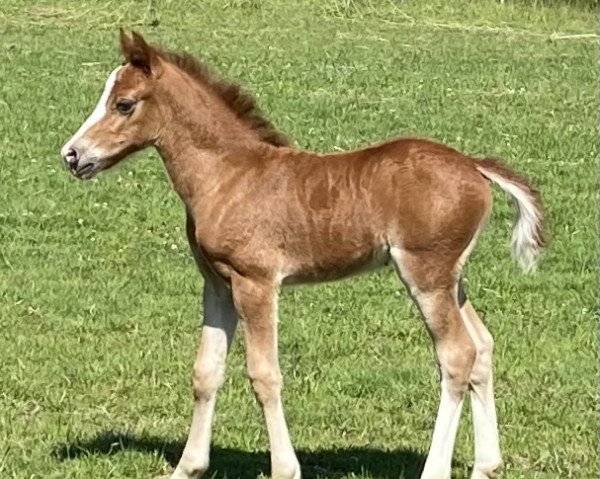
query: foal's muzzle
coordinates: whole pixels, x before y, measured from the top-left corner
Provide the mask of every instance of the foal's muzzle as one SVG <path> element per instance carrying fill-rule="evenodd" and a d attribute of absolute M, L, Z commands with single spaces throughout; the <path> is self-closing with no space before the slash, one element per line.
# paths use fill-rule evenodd
<path fill-rule="evenodd" d="M 89 179 L 94 175 L 96 168 L 95 162 L 86 159 L 82 159 L 79 153 L 76 149 L 71 147 L 66 150 L 63 154 L 63 157 L 66 165 L 73 175 L 80 179 Z"/>
<path fill-rule="evenodd" d="M 78 162 L 79 157 L 77 152 L 74 148 L 70 148 L 64 153 L 63 157 L 65 161 L 67 167 L 72 171 L 76 170 Z"/>

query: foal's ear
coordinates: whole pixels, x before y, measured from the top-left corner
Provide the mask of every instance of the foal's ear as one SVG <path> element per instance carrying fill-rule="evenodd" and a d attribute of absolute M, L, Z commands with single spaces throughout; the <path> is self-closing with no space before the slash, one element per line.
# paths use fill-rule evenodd
<path fill-rule="evenodd" d="M 149 45 L 141 35 L 132 30 L 132 37 L 128 37 L 122 29 L 120 29 L 120 43 L 121 51 L 126 61 L 132 65 L 143 70 L 147 75 L 151 75 L 159 76 L 160 72 L 160 59 L 153 47 Z"/>

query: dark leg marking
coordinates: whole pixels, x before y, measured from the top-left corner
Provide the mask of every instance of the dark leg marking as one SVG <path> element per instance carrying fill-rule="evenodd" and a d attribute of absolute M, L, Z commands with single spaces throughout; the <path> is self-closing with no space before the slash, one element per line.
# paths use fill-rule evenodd
<path fill-rule="evenodd" d="M 467 300 L 466 292 L 465 291 L 462 276 L 459 279 L 458 283 L 458 287 L 457 298 L 459 308 L 462 308 L 465 304 Z"/>

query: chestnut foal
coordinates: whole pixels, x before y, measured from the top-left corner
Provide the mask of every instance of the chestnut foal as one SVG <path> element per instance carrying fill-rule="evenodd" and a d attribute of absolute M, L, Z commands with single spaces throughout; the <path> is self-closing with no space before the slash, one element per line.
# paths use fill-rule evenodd
<path fill-rule="evenodd" d="M 474 479 L 497 477 L 501 462 L 492 380 L 492 337 L 467 299 L 461 284 L 461 271 L 489 217 L 492 205 L 490 180 L 511 196 L 519 210 L 513 235 L 514 254 L 526 270 L 533 268 L 544 244 L 541 199 L 528 182 L 499 161 L 474 159 L 440 144 L 418 139 L 398 139 L 349 153 L 317 154 L 294 149 L 258 112 L 253 101 L 236 86 L 216 78 L 197 60 L 148 45 L 140 35 L 121 33 L 120 42 L 125 62 L 110 74 L 96 109 L 61 151 L 68 167 L 77 178 L 88 179 L 134 152 L 152 145 L 158 150 L 175 189 L 186 207 L 188 241 L 204 281 L 204 324 L 193 376 L 194 407 L 190 434 L 172 479 L 199 478 L 208 469 L 212 419 L 217 391 L 223 380 L 225 363 L 239 319 L 244 329 L 248 374 L 265 417 L 270 442 L 272 478 L 297 479 L 301 474 L 285 421 L 281 398 L 282 379 L 278 362 L 277 327 L 277 302 L 280 285 L 332 280 L 391 263 L 421 311 L 434 344 L 441 372 L 441 398 L 429 453 L 421 477 L 428 479 L 450 478 L 453 446 L 465 393 L 471 392 L 475 445 Z"/>

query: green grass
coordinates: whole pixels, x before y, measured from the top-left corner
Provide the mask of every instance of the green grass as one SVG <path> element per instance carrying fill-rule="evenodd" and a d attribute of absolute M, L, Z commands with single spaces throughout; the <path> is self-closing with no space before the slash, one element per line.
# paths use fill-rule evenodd
<path fill-rule="evenodd" d="M 597 288 L 597 46 L 593 37 L 560 38 L 596 32 L 596 14 L 575 2 L 535 8 L 519 2 L 502 5 L 491 0 L 446 2 L 302 1 L 156 1 L 158 28 L 151 28 L 152 15 L 144 2 L 11 0 L 0 7 L 0 478 L 151 478 L 168 470 L 180 454 L 191 416 L 191 367 L 199 337 L 199 298 L 202 285 L 184 240 L 182 207 L 170 187 L 156 153 L 148 151 L 90 183 L 78 182 L 64 171 L 57 151 L 93 108 L 108 73 L 118 61 L 116 27 L 134 26 L 156 41 L 199 54 L 225 74 L 238 79 L 256 94 L 268 115 L 302 147 L 321 151 L 352 148 L 393 136 L 412 134 L 438 139 L 471 154 L 500 157 L 530 177 L 543 190 L 553 242 L 536 276 L 523 276 L 511 261 L 508 246 L 513 211 L 505 197 L 498 192 L 492 221 L 471 258 L 467 273 L 469 296 L 496 337 L 496 391 L 506 478 L 597 478 Z M 306 478 L 416 478 L 427 452 L 439 395 L 431 343 L 416 312 L 391 270 L 343 282 L 284 291 L 281 308 L 281 357 L 288 420 Z M 265 429 L 245 376 L 241 342 L 238 337 L 228 367 L 228 378 L 218 400 L 214 432 L 213 477 L 252 479 L 269 470 Z M 469 409 L 465 408 L 456 448 L 453 478 L 467 478 L 474 454 Z"/>

